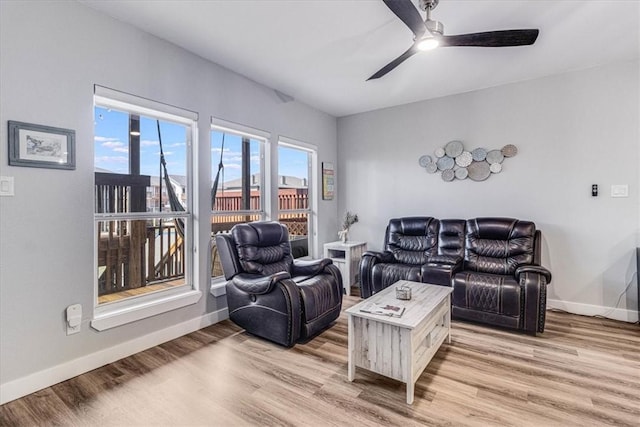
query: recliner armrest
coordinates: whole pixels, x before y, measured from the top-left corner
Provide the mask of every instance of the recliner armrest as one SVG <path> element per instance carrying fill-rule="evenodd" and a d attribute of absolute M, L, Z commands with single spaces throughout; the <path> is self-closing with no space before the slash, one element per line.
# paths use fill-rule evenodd
<path fill-rule="evenodd" d="M 362 256 L 359 267 L 360 275 L 360 294 L 362 298 L 368 298 L 379 290 L 373 280 L 372 273 L 374 266 L 379 263 L 383 264 L 396 263 L 396 261 L 392 253 L 388 251 L 381 252 L 375 251 L 365 251 Z"/>
<path fill-rule="evenodd" d="M 365 251 L 362 256 L 363 258 L 368 256 L 376 258 L 377 263 L 378 262 L 385 263 L 391 263 L 396 262 L 396 261 L 392 253 L 388 251 L 381 252 L 373 251 Z"/>
<path fill-rule="evenodd" d="M 242 273 L 235 275 L 231 281 L 238 289 L 250 294 L 260 295 L 269 293 L 275 285 L 279 281 L 291 278 L 290 274 L 286 272 L 279 272 L 268 276 L 256 275 L 257 274 Z"/>
<path fill-rule="evenodd" d="M 294 260 L 292 267 L 292 276 L 313 276 L 322 273 L 329 264 L 330 266 L 333 262 L 327 258 L 322 259 L 314 260 L 303 261 L 305 260 Z"/>
<path fill-rule="evenodd" d="M 457 255 L 434 255 L 430 257 L 429 256 L 428 261 L 430 263 L 456 265 L 462 261 L 462 257 Z"/>
<path fill-rule="evenodd" d="M 550 271 L 544 267 L 535 265 L 524 265 L 519 267 L 515 270 L 515 274 L 516 280 L 520 280 L 521 274 L 526 273 L 534 273 L 542 275 L 546 278 L 546 283 L 552 282 L 551 281 L 552 276 Z"/>
<path fill-rule="evenodd" d="M 462 269 L 462 258 L 455 256 L 437 256 L 429 259 L 429 261 L 421 266 L 421 282 L 426 283 L 447 286 L 452 286 L 452 282 L 454 275 Z M 436 258 L 438 262 L 433 259 Z"/>

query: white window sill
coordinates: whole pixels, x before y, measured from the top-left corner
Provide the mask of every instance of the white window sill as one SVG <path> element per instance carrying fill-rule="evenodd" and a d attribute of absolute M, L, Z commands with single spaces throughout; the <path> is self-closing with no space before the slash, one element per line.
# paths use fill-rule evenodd
<path fill-rule="evenodd" d="M 97 309 L 90 326 L 98 331 L 102 331 L 173 310 L 194 304 L 200 300 L 202 292 L 195 290 L 188 291 L 164 296 L 156 296 L 155 298 L 132 304 L 128 301 L 127 304 L 115 305 Z"/>
<path fill-rule="evenodd" d="M 212 280 L 210 290 L 210 294 L 214 296 L 214 297 L 218 297 L 226 295 L 226 280 L 222 280 L 218 279 L 219 280 Z"/>

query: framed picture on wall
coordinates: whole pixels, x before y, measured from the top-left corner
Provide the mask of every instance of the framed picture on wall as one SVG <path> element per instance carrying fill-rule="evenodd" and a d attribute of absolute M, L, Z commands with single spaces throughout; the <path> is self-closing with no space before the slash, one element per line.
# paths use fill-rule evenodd
<path fill-rule="evenodd" d="M 75 170 L 75 131 L 73 130 L 13 121 L 8 121 L 9 165 L 18 166 Z"/>
<path fill-rule="evenodd" d="M 335 182 L 334 167 L 333 163 L 329 162 L 322 162 L 322 194 L 323 200 L 333 200 L 335 191 Z"/>

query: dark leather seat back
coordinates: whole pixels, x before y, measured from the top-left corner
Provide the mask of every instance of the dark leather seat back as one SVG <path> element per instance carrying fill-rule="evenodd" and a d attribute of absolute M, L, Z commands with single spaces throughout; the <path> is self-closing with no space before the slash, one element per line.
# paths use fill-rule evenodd
<path fill-rule="evenodd" d="M 429 257 L 437 252 L 439 221 L 431 217 L 404 217 L 390 220 L 387 230 L 385 249 L 393 254 L 395 260 L 399 263 L 415 265 L 420 265 L 425 263 Z"/>
<path fill-rule="evenodd" d="M 437 254 L 439 255 L 464 257 L 465 233 L 466 225 L 466 221 L 462 219 L 444 219 L 440 221 Z"/>
<path fill-rule="evenodd" d="M 507 275 L 513 275 L 518 265 L 533 264 L 534 258 L 534 249 L 536 230 L 534 223 L 510 218 L 477 218 L 468 220 L 466 226 L 467 230 L 464 260 L 464 269 L 478 272 Z"/>
<path fill-rule="evenodd" d="M 287 227 L 273 221 L 272 223 L 249 223 L 236 225 L 232 230 L 232 237 L 235 242 L 240 265 L 246 273 L 269 275 L 279 272 L 290 272 L 293 261 Z"/>

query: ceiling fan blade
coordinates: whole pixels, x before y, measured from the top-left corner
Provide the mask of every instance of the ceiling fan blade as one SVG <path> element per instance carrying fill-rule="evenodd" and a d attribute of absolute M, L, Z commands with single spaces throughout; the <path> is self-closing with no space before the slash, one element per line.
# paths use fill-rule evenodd
<path fill-rule="evenodd" d="M 427 31 L 423 20 L 417 9 L 414 6 L 411 0 L 382 0 L 392 12 L 413 32 L 418 40 Z"/>
<path fill-rule="evenodd" d="M 536 40 L 539 33 L 539 29 L 521 29 L 517 30 L 505 30 L 466 34 L 440 37 L 440 46 L 444 47 L 457 46 L 488 47 L 496 47 L 517 46 L 532 45 Z"/>
<path fill-rule="evenodd" d="M 401 55 L 386 65 L 366 80 L 368 81 L 373 79 L 377 79 L 384 76 L 395 68 L 407 59 L 413 55 L 418 52 L 418 51 L 414 44 L 406 51 Z"/>

